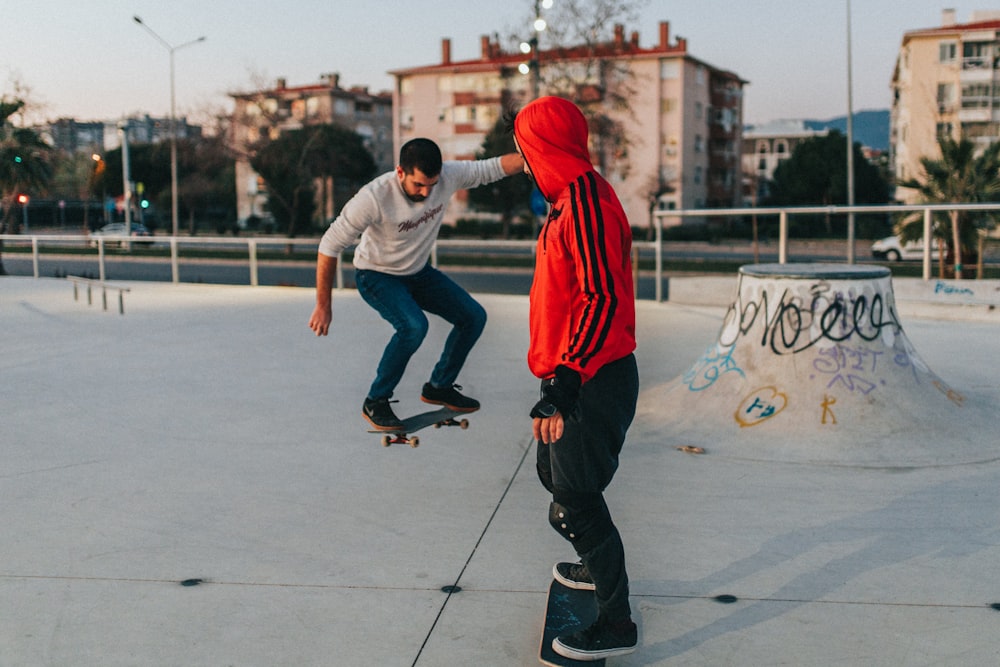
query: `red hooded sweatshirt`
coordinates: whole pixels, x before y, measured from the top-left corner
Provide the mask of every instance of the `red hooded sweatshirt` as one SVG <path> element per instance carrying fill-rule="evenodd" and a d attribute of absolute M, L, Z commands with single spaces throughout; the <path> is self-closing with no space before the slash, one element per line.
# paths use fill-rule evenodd
<path fill-rule="evenodd" d="M 626 356 L 635 349 L 635 311 L 631 264 L 631 229 L 623 209 L 613 189 L 593 167 L 588 150 L 588 129 L 586 120 L 575 104 L 558 97 L 542 97 L 526 105 L 515 117 L 514 136 L 541 193 L 553 205 L 538 240 L 534 278 L 530 293 L 530 342 L 527 361 L 531 372 L 539 378 L 551 378 L 560 364 L 578 371 L 584 384 L 603 366 Z"/>

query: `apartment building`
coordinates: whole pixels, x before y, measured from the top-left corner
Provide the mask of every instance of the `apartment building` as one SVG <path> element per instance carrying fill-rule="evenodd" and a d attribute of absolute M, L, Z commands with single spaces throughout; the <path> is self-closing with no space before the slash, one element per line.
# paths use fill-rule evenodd
<path fill-rule="evenodd" d="M 168 141 L 170 137 L 170 119 L 146 115 L 134 115 L 118 121 L 80 121 L 73 118 L 62 118 L 32 128 L 55 149 L 69 153 L 101 153 L 119 148 L 121 144 L 120 127 L 127 127 L 130 144 L 152 144 Z M 180 117 L 174 120 L 178 139 L 199 139 L 203 134 L 202 127 L 188 123 L 186 117 Z"/>
<path fill-rule="evenodd" d="M 893 98 L 890 125 L 890 168 L 897 181 L 921 177 L 920 159 L 924 157 L 938 158 L 937 137 L 968 138 L 985 145 L 1000 140 L 1000 11 L 975 11 L 968 23 L 957 23 L 955 10 L 942 11 L 942 23 L 939 27 L 909 31 L 903 37 L 892 78 Z M 899 188 L 896 197 L 911 204 L 916 198 L 916 191 Z"/>
<path fill-rule="evenodd" d="M 379 172 L 390 170 L 395 163 L 392 139 L 392 95 L 388 92 L 370 93 L 367 87 L 341 88 L 338 73 L 322 75 L 318 83 L 299 86 L 287 86 L 287 79 L 279 78 L 273 88 L 245 93 L 234 93 L 230 95 L 235 101 L 232 126 L 233 142 L 238 154 L 235 164 L 238 220 L 242 222 L 253 216 L 264 216 L 267 193 L 265 183 L 253 169 L 247 156 L 249 148 L 263 137 L 277 138 L 283 132 L 312 125 L 335 124 L 348 128 L 359 134 L 373 157 Z M 324 219 L 332 218 L 337 202 L 330 198 L 325 201 L 326 210 L 320 212 Z"/>
<path fill-rule="evenodd" d="M 521 107 L 536 95 L 560 92 L 556 87 L 556 73 L 576 72 L 574 95 L 602 107 L 602 112 L 624 130 L 624 140 L 611 147 L 601 145 L 602 137 L 591 134 L 591 150 L 603 173 L 615 187 L 633 226 L 649 225 L 653 210 L 736 206 L 740 201 L 740 158 L 744 80 L 733 73 L 711 66 L 689 53 L 687 40 L 678 37 L 671 43 L 669 23 L 661 21 L 656 45 L 642 47 L 637 31 L 626 38 L 624 25 L 615 26 L 613 40 L 587 48 L 565 48 L 537 51 L 537 67 L 524 75 L 517 69 L 527 58 L 520 52 L 505 51 L 496 40 L 481 36 L 479 58 L 457 62 L 451 58 L 451 40 L 441 40 L 441 59 L 436 64 L 391 71 L 396 80 L 393 95 L 393 136 L 396 147 L 418 135 L 437 140 L 446 159 L 473 158 L 504 109 Z M 447 213 L 446 221 L 455 221 L 466 210 L 463 196 L 458 195 Z M 613 102 L 613 91 L 627 100 L 628 110 L 619 109 Z"/>

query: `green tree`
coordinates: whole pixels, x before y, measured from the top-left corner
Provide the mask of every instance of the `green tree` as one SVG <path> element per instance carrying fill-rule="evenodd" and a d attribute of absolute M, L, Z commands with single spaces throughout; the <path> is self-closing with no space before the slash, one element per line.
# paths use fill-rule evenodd
<path fill-rule="evenodd" d="M 328 199 L 335 192 L 345 192 L 345 187 L 341 180 L 355 186 L 372 177 L 375 171 L 374 159 L 357 133 L 337 125 L 325 124 L 284 132 L 277 139 L 267 140 L 255 147 L 250 157 L 251 166 L 265 180 L 268 190 L 267 208 L 290 237 L 311 227 L 316 209 L 317 187 L 321 189 L 321 211 L 325 210 Z M 347 187 L 346 192 L 357 188 Z"/>
<path fill-rule="evenodd" d="M 46 188 L 52 176 L 52 169 L 49 158 L 51 148 L 30 128 L 14 126 L 10 118 L 24 107 L 24 102 L 19 99 L 10 99 L 0 97 L 0 205 L 3 209 L 3 215 L 0 219 L 0 233 L 17 233 L 20 223 L 18 215 L 19 207 L 14 206 L 19 194 L 36 195 Z M 0 275 L 7 274 L 0 254 Z M 3 246 L 0 240 L 0 253 Z"/>
<path fill-rule="evenodd" d="M 510 226 L 515 217 L 529 209 L 531 191 L 533 186 L 527 175 L 522 173 L 469 190 L 469 204 L 477 210 L 494 212 L 501 214 L 502 238 L 510 238 Z M 506 120 L 500 118 L 485 138 L 476 156 L 479 160 L 515 152 L 513 134 L 508 129 Z"/>
<path fill-rule="evenodd" d="M 195 140 L 188 140 L 178 143 L 179 163 L 185 165 L 185 174 L 178 183 L 179 213 L 188 217 L 189 233 L 193 235 L 197 230 L 196 218 L 199 218 L 213 225 L 221 234 L 228 228 L 235 230 L 236 211 L 235 162 L 222 135 Z M 163 194 L 168 198 L 170 193 L 168 181 Z M 160 210 L 170 210 L 165 206 Z"/>
<path fill-rule="evenodd" d="M 810 137 L 798 144 L 790 157 L 776 168 L 771 182 L 770 195 L 763 204 L 773 206 L 820 206 L 847 205 L 847 149 L 845 136 L 835 129 L 823 136 Z M 889 184 L 878 167 L 864 157 L 859 144 L 855 143 L 853 147 L 855 204 L 885 204 L 889 199 Z M 828 216 L 825 222 L 827 235 L 833 235 L 832 219 Z M 799 234 L 810 235 L 807 228 L 796 230 Z"/>
<path fill-rule="evenodd" d="M 938 142 L 941 158 L 921 157 L 922 177 L 900 181 L 898 186 L 917 190 L 923 203 L 973 203 L 997 201 L 1000 190 L 1000 142 L 994 142 L 978 155 L 975 143 L 966 138 L 955 140 L 943 136 Z M 943 277 L 947 263 L 953 263 L 954 278 L 962 279 L 963 257 L 978 255 L 978 274 L 982 275 L 982 248 L 983 232 L 996 226 L 996 215 L 984 212 L 954 210 L 932 215 L 932 235 L 942 240 L 947 248 L 947 255 L 940 264 Z M 899 233 L 905 241 L 922 237 L 922 216 L 918 214 L 905 217 L 898 225 Z"/>

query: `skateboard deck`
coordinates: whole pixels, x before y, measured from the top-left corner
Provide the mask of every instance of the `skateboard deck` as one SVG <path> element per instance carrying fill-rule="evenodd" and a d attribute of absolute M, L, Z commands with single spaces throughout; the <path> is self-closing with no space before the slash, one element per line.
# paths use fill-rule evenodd
<path fill-rule="evenodd" d="M 544 625 L 540 646 L 539 659 L 542 664 L 557 667 L 592 665 L 605 665 L 605 659 L 585 662 L 561 656 L 552 649 L 552 643 L 555 638 L 588 626 L 597 619 L 598 609 L 593 591 L 572 589 L 554 580 L 549 587 Z"/>
<path fill-rule="evenodd" d="M 442 407 L 437 409 L 425 412 L 406 418 L 402 419 L 402 428 L 390 431 L 385 431 L 369 429 L 368 433 L 378 433 L 382 435 L 381 441 L 383 446 L 387 447 L 393 444 L 407 444 L 414 448 L 420 445 L 419 436 L 411 435 L 422 429 L 432 425 L 436 428 L 444 426 L 456 426 L 466 430 L 470 424 L 466 418 L 458 419 L 455 418 L 469 413 L 457 412 L 446 407 Z"/>

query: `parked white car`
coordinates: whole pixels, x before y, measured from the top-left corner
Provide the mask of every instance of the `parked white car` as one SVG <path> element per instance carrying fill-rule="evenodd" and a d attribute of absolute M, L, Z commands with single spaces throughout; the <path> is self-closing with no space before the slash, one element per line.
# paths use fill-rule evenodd
<path fill-rule="evenodd" d="M 872 244 L 871 249 L 873 257 L 890 261 L 911 260 L 922 260 L 924 248 L 923 239 L 902 243 L 896 235 L 878 240 Z M 932 252 L 937 252 L 938 246 L 936 238 L 932 243 Z"/>
<path fill-rule="evenodd" d="M 117 240 L 125 235 L 125 223 L 110 223 L 98 230 L 90 233 L 89 244 L 92 247 L 97 247 L 98 243 L 97 237 L 102 237 L 114 239 L 114 242 L 105 241 L 105 247 L 110 246 L 113 242 L 122 246 L 122 242 Z M 131 236 L 135 243 L 140 243 L 151 244 L 153 241 L 149 230 L 142 224 L 133 222 L 131 225 Z"/>

